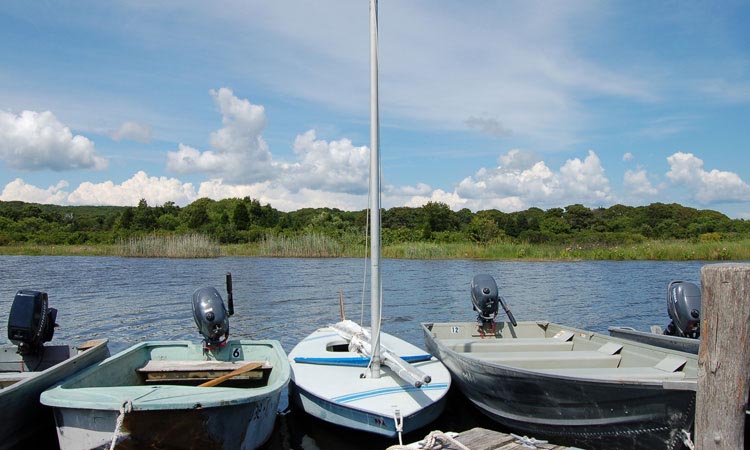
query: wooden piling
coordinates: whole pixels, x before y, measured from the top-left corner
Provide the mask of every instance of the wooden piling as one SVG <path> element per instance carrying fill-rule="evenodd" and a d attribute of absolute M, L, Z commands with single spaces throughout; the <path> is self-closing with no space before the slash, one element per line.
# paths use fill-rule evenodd
<path fill-rule="evenodd" d="M 698 361 L 698 389 L 696 399 L 695 442 L 697 450 L 744 449 L 744 432 L 750 377 L 750 348 L 748 344 L 750 337 L 750 264 L 734 264 L 714 264 L 703 266 L 701 270 L 702 298 L 701 343 Z"/>

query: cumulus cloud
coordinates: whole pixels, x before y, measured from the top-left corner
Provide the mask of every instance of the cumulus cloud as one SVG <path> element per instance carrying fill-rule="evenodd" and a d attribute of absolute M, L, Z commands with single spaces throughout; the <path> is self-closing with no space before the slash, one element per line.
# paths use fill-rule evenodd
<path fill-rule="evenodd" d="M 599 158 L 593 151 L 589 151 L 588 156 L 583 160 L 576 158 L 568 160 L 556 173 L 542 161 L 536 162 L 521 150 L 508 152 L 498 160 L 509 163 L 506 167 L 501 166 L 494 169 L 481 168 L 474 176 L 466 178 L 459 183 L 455 193 L 465 200 L 468 208 L 475 209 L 483 209 L 496 208 L 504 210 L 519 210 L 534 206 L 542 207 L 576 203 L 595 204 L 609 203 L 612 199 L 609 183 Z"/>
<path fill-rule="evenodd" d="M 506 170 L 521 170 L 529 168 L 541 160 L 535 156 L 536 155 L 531 152 L 518 149 L 513 149 L 498 157 L 498 164 Z"/>
<path fill-rule="evenodd" d="M 369 173 L 369 149 L 365 146 L 355 147 L 349 139 L 328 142 L 316 139 L 316 134 L 314 130 L 310 130 L 305 133 L 296 137 L 293 147 L 295 154 L 300 158 L 298 163 L 283 165 L 283 171 L 289 182 L 285 183 L 287 187 L 296 190 L 303 188 L 358 194 L 366 193 Z"/>
<path fill-rule="evenodd" d="M 41 170 L 48 169 L 56 171 L 79 169 L 87 169 L 102 170 L 107 168 L 107 160 L 96 153 L 94 143 L 84 136 L 72 134 L 71 130 L 60 122 L 51 111 L 38 112 L 32 111 L 23 111 L 18 115 L 0 110 L 0 157 L 10 168 L 28 170 Z"/>
<path fill-rule="evenodd" d="M 571 197 L 578 200 L 577 202 L 592 204 L 600 204 L 609 202 L 611 198 L 609 181 L 606 176 L 600 160 L 594 151 L 589 150 L 588 155 L 584 160 L 574 158 L 566 161 L 560 170 L 560 182 L 564 198 Z"/>
<path fill-rule="evenodd" d="M 200 198 L 191 183 L 183 183 L 173 178 L 148 176 L 145 172 L 139 171 L 130 178 L 119 184 L 109 181 L 99 183 L 83 182 L 73 191 L 65 190 L 70 186 L 65 180 L 45 189 L 27 183 L 19 178 L 7 184 L 0 195 L 0 200 L 7 201 L 14 200 L 47 204 L 76 205 L 90 205 L 133 206 L 137 205 L 140 199 L 145 199 L 149 205 L 160 205 L 170 200 L 182 206 Z"/>
<path fill-rule="evenodd" d="M 630 196 L 643 198 L 655 196 L 660 191 L 652 185 L 645 170 L 641 169 L 636 171 L 628 170 L 624 173 L 623 184 L 624 189 Z"/>
<path fill-rule="evenodd" d="M 76 205 L 136 205 L 140 199 L 145 199 L 149 205 L 160 205 L 168 201 L 172 201 L 178 204 L 187 204 L 199 198 L 196 194 L 193 185 L 189 183 L 183 183 L 179 180 L 174 178 L 149 176 L 143 171 L 138 171 L 134 176 L 120 184 L 116 184 L 111 181 L 99 183 L 84 182 L 68 196 L 68 203 Z"/>
<path fill-rule="evenodd" d="M 512 136 L 512 131 L 504 126 L 498 119 L 491 117 L 480 117 L 470 116 L 465 122 L 468 127 L 476 130 L 481 133 L 500 138 Z"/>
<path fill-rule="evenodd" d="M 181 143 L 176 151 L 170 151 L 167 155 L 167 169 L 179 174 L 203 173 L 232 182 L 241 183 L 251 183 L 275 178 L 279 165 L 273 161 L 267 144 L 261 135 L 266 125 L 265 110 L 263 106 L 251 104 L 248 100 L 237 98 L 229 88 L 222 88 L 217 91 L 211 89 L 210 93 L 222 116 L 222 128 L 212 133 L 210 137 L 211 150 L 202 151 Z"/>
<path fill-rule="evenodd" d="M 677 152 L 667 158 L 670 169 L 666 174 L 667 178 L 676 185 L 684 186 L 691 194 L 696 201 L 704 205 L 717 202 L 737 202 L 750 201 L 750 185 L 741 179 L 739 175 L 733 172 L 721 171 L 714 169 L 710 171 L 703 170 L 704 161 L 690 153 Z"/>
<path fill-rule="evenodd" d="M 147 143 L 151 141 L 152 137 L 152 131 L 149 126 L 140 124 L 132 121 L 123 122 L 118 129 L 113 131 L 110 136 L 116 141 L 126 140 L 130 140 L 142 143 Z"/>
<path fill-rule="evenodd" d="M 29 184 L 20 178 L 16 178 L 5 186 L 0 196 L 0 200 L 5 201 L 23 201 L 32 203 L 51 204 L 66 204 L 67 194 L 64 189 L 69 186 L 67 182 L 63 180 L 54 185 L 47 188 L 40 188 Z"/>
<path fill-rule="evenodd" d="M 627 162 L 634 160 L 634 156 L 632 153 L 628 152 L 626 152 L 622 157 L 622 161 Z"/>
<path fill-rule="evenodd" d="M 228 87 L 210 92 L 222 115 L 223 127 L 210 135 L 211 150 L 202 151 L 181 143 L 176 151 L 167 152 L 167 169 L 180 174 L 205 173 L 222 182 L 222 186 L 232 185 L 248 186 L 260 183 L 283 183 L 285 189 L 295 192 L 305 189 L 354 194 L 358 195 L 367 191 L 367 182 L 369 171 L 369 149 L 365 146 L 356 146 L 348 139 L 327 141 L 317 138 L 315 130 L 310 130 L 296 137 L 292 147 L 297 161 L 289 162 L 275 160 L 261 134 L 267 123 L 263 106 L 251 104 L 248 100 L 238 98 Z"/>

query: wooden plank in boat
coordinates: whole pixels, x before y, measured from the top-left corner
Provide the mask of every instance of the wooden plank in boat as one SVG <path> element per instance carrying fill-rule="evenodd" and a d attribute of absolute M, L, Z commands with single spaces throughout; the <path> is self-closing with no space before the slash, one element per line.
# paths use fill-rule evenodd
<path fill-rule="evenodd" d="M 4 373 L 0 373 L 0 389 L 8 387 L 12 385 L 25 379 L 30 378 L 38 374 L 38 372 L 6 372 Z"/>
<path fill-rule="evenodd" d="M 139 373 L 144 374 L 147 383 L 184 381 L 188 380 L 199 382 L 208 381 L 228 373 L 245 365 L 251 361 L 230 362 L 216 361 L 197 361 L 151 360 L 144 366 L 135 370 Z M 236 380 L 262 380 L 272 368 L 272 364 L 263 361 L 263 365 L 255 369 L 232 378 Z"/>

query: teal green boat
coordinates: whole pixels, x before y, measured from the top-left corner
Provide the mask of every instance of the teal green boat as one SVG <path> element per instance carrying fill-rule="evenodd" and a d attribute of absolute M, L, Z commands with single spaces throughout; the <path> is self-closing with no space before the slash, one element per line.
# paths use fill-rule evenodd
<path fill-rule="evenodd" d="M 231 297 L 231 279 L 228 274 L 229 313 L 215 288 L 198 289 L 193 296 L 193 310 L 195 321 L 205 340 L 201 343 L 182 341 L 154 341 L 140 343 L 97 364 L 43 393 L 40 399 L 43 404 L 53 408 L 59 443 L 61 450 L 105 448 L 254 449 L 262 445 L 272 434 L 277 414 L 280 396 L 290 380 L 290 365 L 280 343 L 274 340 L 228 340 L 229 330 L 228 318 L 233 309 Z"/>
<path fill-rule="evenodd" d="M 290 370 L 286 355 L 278 342 L 269 340 L 231 340 L 219 348 L 204 351 L 202 344 L 176 341 L 148 342 L 141 343 L 113 356 L 42 394 L 40 402 L 53 408 L 61 450 L 90 449 L 107 446 L 114 440 L 117 448 L 142 448 L 154 445 L 158 448 L 253 449 L 263 444 L 273 431 L 281 392 L 289 382 Z M 243 368 L 247 370 L 214 387 L 199 387 L 202 383 L 236 372 Z"/>

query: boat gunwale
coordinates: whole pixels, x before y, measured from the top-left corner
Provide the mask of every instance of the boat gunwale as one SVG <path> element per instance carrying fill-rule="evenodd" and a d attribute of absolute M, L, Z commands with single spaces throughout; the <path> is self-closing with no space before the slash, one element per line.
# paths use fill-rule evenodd
<path fill-rule="evenodd" d="M 145 341 L 132 346 L 80 372 L 45 391 L 40 398 L 42 404 L 55 408 L 109 410 L 119 410 L 125 401 L 131 401 L 132 411 L 151 411 L 181 409 L 212 408 L 227 406 L 248 404 L 280 391 L 288 385 L 291 371 L 286 355 L 278 340 L 250 340 L 240 339 L 228 341 L 227 345 L 255 346 L 259 345 L 268 346 L 271 352 L 277 354 L 278 364 L 274 363 L 274 381 L 268 385 L 254 388 L 180 386 L 182 385 L 144 385 L 68 387 L 72 384 L 92 374 L 104 366 L 112 364 L 144 348 L 152 347 L 179 346 L 194 348 L 200 344 L 185 340 L 175 341 Z"/>

